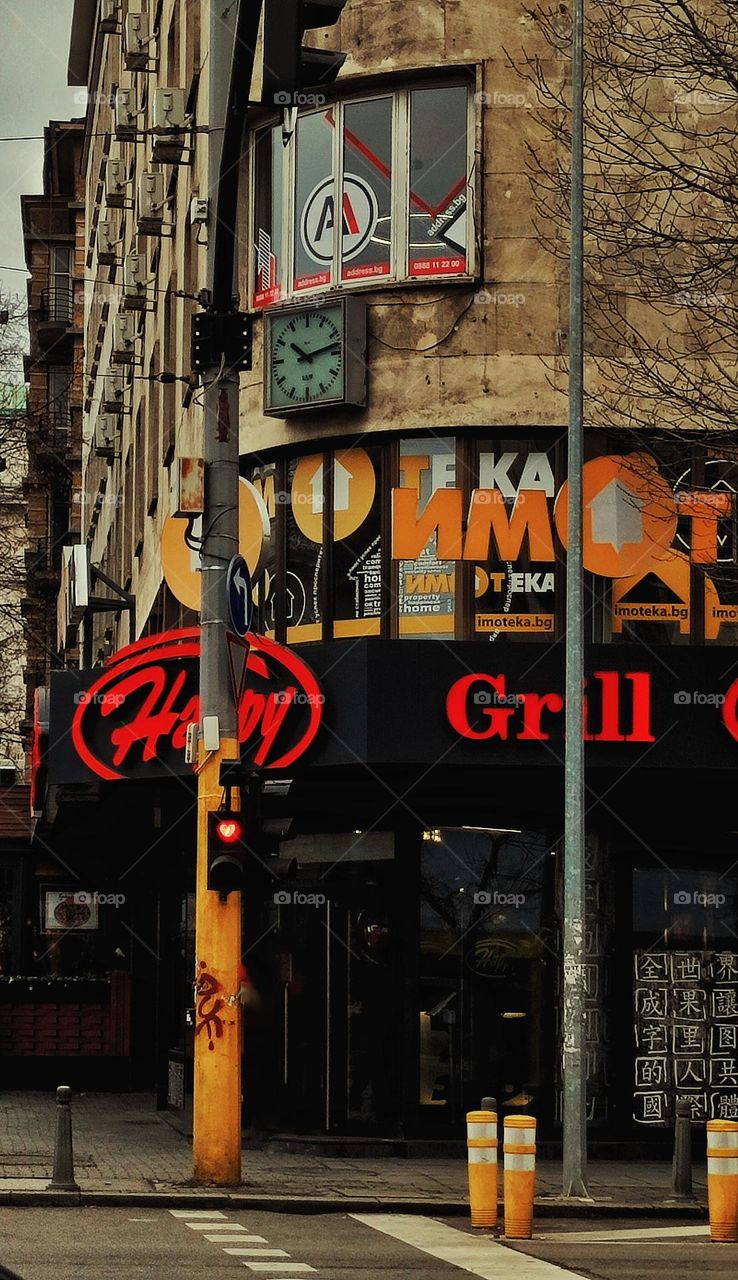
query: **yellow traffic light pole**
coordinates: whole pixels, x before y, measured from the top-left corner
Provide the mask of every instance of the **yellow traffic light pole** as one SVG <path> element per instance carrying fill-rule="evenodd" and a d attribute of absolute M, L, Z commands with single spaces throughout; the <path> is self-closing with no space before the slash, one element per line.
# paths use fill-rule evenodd
<path fill-rule="evenodd" d="M 207 888 L 208 850 L 208 815 L 220 807 L 223 793 L 219 780 L 221 759 L 238 759 L 239 746 L 237 740 L 221 740 L 220 751 L 205 755 L 201 747 L 198 787 L 195 995 L 193 1157 L 195 1181 L 235 1186 L 241 1179 L 241 1005 L 240 1001 L 241 913 L 241 893 L 231 892 L 223 902 L 217 893 Z"/>
<path fill-rule="evenodd" d="M 199 297 L 214 323 L 200 371 L 204 387 L 203 458 L 205 470 L 205 498 L 200 560 L 202 573 L 201 606 L 200 716 L 221 739 L 217 752 L 199 754 L 196 899 L 196 943 L 193 1132 L 193 1171 L 195 1182 L 233 1185 L 241 1182 L 241 1010 L 239 997 L 241 952 L 241 893 L 231 891 L 224 900 L 207 888 L 208 814 L 219 808 L 222 795 L 219 776 L 221 759 L 238 759 L 237 712 L 229 671 L 226 639 L 229 622 L 226 575 L 229 562 L 238 550 L 239 434 L 239 366 L 227 358 L 225 328 L 234 318 L 234 278 L 239 166 L 262 0 L 238 0 L 227 6 L 209 0 L 208 57 L 206 61 L 208 145 L 207 189 L 210 208 L 205 288 Z"/>

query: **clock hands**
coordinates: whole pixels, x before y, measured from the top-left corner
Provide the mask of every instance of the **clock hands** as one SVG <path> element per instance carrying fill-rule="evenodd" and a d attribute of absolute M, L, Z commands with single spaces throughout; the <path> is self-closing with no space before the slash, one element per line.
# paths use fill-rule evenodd
<path fill-rule="evenodd" d="M 337 339 L 332 342 L 308 352 L 301 352 L 299 348 L 294 344 L 290 344 L 294 350 L 298 352 L 298 362 L 302 362 L 306 360 L 312 361 L 313 357 L 328 351 L 338 354 L 340 350 L 339 340 Z"/>

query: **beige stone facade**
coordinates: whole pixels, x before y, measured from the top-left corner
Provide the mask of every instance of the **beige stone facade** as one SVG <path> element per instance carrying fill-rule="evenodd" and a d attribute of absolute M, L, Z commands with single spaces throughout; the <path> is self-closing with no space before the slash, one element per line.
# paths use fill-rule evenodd
<path fill-rule="evenodd" d="M 188 388 L 191 298 L 203 284 L 205 228 L 189 224 L 191 198 L 205 192 L 207 134 L 196 129 L 206 121 L 207 73 L 201 38 L 202 5 L 168 0 L 162 5 L 128 4 L 125 13 L 141 12 L 155 34 L 146 47 L 146 70 L 126 69 L 121 31 L 101 31 L 99 6 L 77 6 L 70 79 L 86 88 L 88 101 L 83 162 L 86 186 L 87 235 L 85 261 L 85 346 L 82 538 L 88 542 L 92 562 L 137 599 L 134 625 L 128 613 L 97 616 L 94 626 L 93 660 L 105 643 L 105 631 L 113 626 L 105 647 L 118 647 L 146 628 L 156 630 L 180 621 L 180 607 L 163 588 L 158 550 L 162 524 L 168 513 L 170 472 L 174 457 L 198 452 L 201 411 Z M 162 87 L 184 90 L 188 120 L 182 164 L 154 162 L 152 128 L 155 92 Z M 145 275 L 142 310 L 129 312 L 137 328 L 133 365 L 113 365 L 114 318 L 122 308 L 124 260 L 135 253 L 144 255 Z M 125 386 L 121 428 L 112 457 L 97 456 L 96 445 L 106 374 L 122 373 Z M 143 172 L 163 174 L 165 197 L 160 234 L 139 234 L 140 192 Z M 131 91 L 135 105 L 134 136 L 122 141 L 115 138 L 115 96 L 120 89 Z M 111 207 L 107 198 L 111 161 L 123 161 L 122 207 Z M 111 226 L 115 263 L 99 265 L 100 221 Z M 163 384 L 155 379 L 164 372 L 181 380 Z"/>
<path fill-rule="evenodd" d="M 549 87 L 566 86 L 567 61 L 550 46 L 534 16 L 515 0 L 491 8 L 466 0 L 421 0 L 401 7 L 389 0 L 349 0 L 338 26 L 313 35 L 313 44 L 346 50 L 348 57 L 326 101 L 402 92 L 419 85 L 463 83 L 469 88 L 471 163 L 465 187 L 472 221 L 467 269 L 455 278 L 395 279 L 336 289 L 357 292 L 368 302 L 367 407 L 295 414 L 281 419 L 263 414 L 263 312 L 254 310 L 254 371 L 242 376 L 241 451 L 244 456 L 320 440 L 391 433 L 494 428 L 561 429 L 566 422 L 568 297 L 565 246 L 557 223 L 542 216 L 531 168 L 531 148 L 543 168 L 555 166 L 556 146 L 541 115 L 558 110 L 523 71 L 524 60 L 536 56 Z M 121 30 L 102 31 L 99 4 L 77 0 L 72 41 L 72 81 L 89 91 L 83 160 L 86 187 L 84 429 L 81 529 L 95 563 L 136 599 L 136 613 L 96 617 L 92 659 L 142 633 L 190 620 L 162 581 L 159 538 L 170 507 L 171 466 L 176 456 L 199 456 L 203 409 L 188 383 L 192 298 L 205 284 L 205 242 L 210 229 L 190 223 L 192 197 L 207 195 L 208 2 L 126 2 L 119 17 L 139 12 L 147 19 L 150 33 L 145 69 L 126 69 Z M 106 373 L 112 368 L 114 318 L 122 305 L 124 261 L 132 252 L 145 255 L 145 307 L 134 314 L 139 325 L 133 366 L 117 366 L 126 381 L 121 431 L 113 458 L 97 456 L 95 445 Z M 254 132 L 269 122 L 266 110 L 251 111 L 241 170 L 238 271 L 242 308 L 252 308 L 255 252 L 251 205 Z M 153 160 L 154 99 L 159 88 L 181 88 L 187 101 L 186 164 Z M 136 217 L 142 173 L 163 173 L 166 191 L 162 235 L 141 233 Z M 128 141 L 115 139 L 115 94 L 120 90 L 132 93 L 133 135 Z M 106 190 L 112 161 L 124 166 L 123 207 L 110 207 Z M 99 265 L 99 224 L 112 225 L 116 264 Z M 259 98 L 260 49 L 251 97 Z M 154 380 L 161 372 L 182 380 L 164 385 Z M 623 410 L 637 420 L 637 408 L 624 399 Z M 281 301 L 309 301 L 310 292 Z M 589 374 L 593 388 L 599 375 L 593 366 Z"/>
<path fill-rule="evenodd" d="M 533 145 L 544 162 L 552 148 L 535 116 L 544 101 L 513 63 L 537 54 L 549 79 L 559 84 L 564 72 L 530 14 L 515 0 L 491 7 L 466 0 L 424 0 L 409 7 L 383 1 L 348 5 L 338 26 L 322 33 L 324 46 L 344 49 L 349 54 L 335 87 L 340 95 L 395 87 L 458 73 L 468 80 L 473 99 L 474 163 L 469 184 L 477 252 L 472 281 L 398 285 L 365 294 L 369 305 L 369 398 L 366 413 L 334 414 L 319 424 L 314 414 L 282 423 L 263 418 L 257 376 L 242 398 L 245 448 L 263 449 L 280 443 L 356 432 L 499 426 L 553 426 L 566 422 L 566 379 L 562 351 L 567 323 L 568 299 L 565 266 L 542 245 L 542 235 L 555 230 L 537 217 L 531 188 L 529 147 Z M 255 373 L 261 372 L 260 327 L 257 323 Z M 247 260 L 242 259 L 242 290 L 247 293 Z M 241 190 L 249 190 L 245 171 Z"/>

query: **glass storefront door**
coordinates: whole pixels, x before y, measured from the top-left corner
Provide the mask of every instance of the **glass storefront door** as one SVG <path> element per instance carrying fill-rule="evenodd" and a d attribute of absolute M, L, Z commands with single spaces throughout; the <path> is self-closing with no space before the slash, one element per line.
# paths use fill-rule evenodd
<path fill-rule="evenodd" d="M 278 884 L 263 892 L 258 914 L 256 894 L 246 893 L 246 939 L 255 938 L 244 958 L 257 999 L 246 1010 L 244 1067 L 247 1115 L 254 1129 L 288 1133 L 458 1137 L 463 1134 L 465 1112 L 491 1093 L 497 1097 L 501 1114 L 528 1109 L 540 1116 L 551 1109 L 551 1048 L 555 1035 L 551 991 L 556 940 L 551 923 L 553 868 L 550 842 L 544 833 L 455 828 L 422 832 L 417 828 L 397 836 L 384 832 L 304 835 L 281 843 Z"/>
<path fill-rule="evenodd" d="M 540 1112 L 543 1085 L 542 1054 L 547 1020 L 544 997 L 544 969 L 548 944 L 543 902 L 550 844 L 542 833 L 446 828 L 424 831 L 421 860 L 420 1049 L 420 1109 L 427 1128 L 434 1111 L 436 1127 L 462 1133 L 464 1113 L 485 1095 L 496 1096 L 501 1115 L 529 1107 Z"/>
<path fill-rule="evenodd" d="M 303 836 L 282 844 L 280 863 L 282 878 L 262 905 L 266 919 L 264 937 L 245 960 L 256 995 L 253 1007 L 246 1010 L 245 1064 L 248 1102 L 254 1127 L 296 1132 L 356 1132 L 392 1126 L 397 1107 L 398 1045 L 397 1035 L 399 975 L 395 943 L 394 838 L 390 833 Z"/>

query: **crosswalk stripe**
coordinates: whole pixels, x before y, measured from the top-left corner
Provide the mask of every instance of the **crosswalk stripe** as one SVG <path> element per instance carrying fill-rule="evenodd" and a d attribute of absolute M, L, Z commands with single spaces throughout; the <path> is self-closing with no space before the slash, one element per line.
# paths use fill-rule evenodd
<path fill-rule="evenodd" d="M 226 1247 L 223 1251 L 228 1254 L 235 1256 L 257 1256 L 263 1251 L 254 1249 L 253 1247 Z M 282 1256 L 289 1256 L 287 1253 Z M 262 1242 L 266 1244 L 267 1240 Z M 244 1242 L 238 1242 L 242 1245 Z"/>
<path fill-rule="evenodd" d="M 221 1211 L 210 1211 L 183 1209 L 169 1209 L 171 1216 L 180 1219 L 223 1219 L 226 1215 Z"/>
<path fill-rule="evenodd" d="M 246 1234 L 247 1228 L 241 1224 L 225 1220 L 222 1222 L 207 1222 L 202 1224 L 202 1228 L 206 1230 L 212 1230 L 218 1233 L 227 1231 Z M 194 1229 L 200 1229 L 200 1224 L 187 1224 L 193 1226 Z"/>
<path fill-rule="evenodd" d="M 581 1275 L 555 1265 L 508 1248 L 494 1240 L 477 1238 L 428 1218 L 407 1215 L 363 1214 L 350 1214 L 354 1219 L 438 1259 L 467 1271 L 483 1280 L 581 1280 Z"/>
<path fill-rule="evenodd" d="M 226 1221 L 221 1222 L 213 1221 L 186 1221 L 185 1224 L 189 1229 L 204 1231 L 245 1231 L 246 1229 L 237 1224 Z"/>
<path fill-rule="evenodd" d="M 564 1243 L 627 1243 L 631 1241 L 665 1241 L 691 1237 L 708 1237 L 710 1233 L 709 1224 L 665 1227 L 650 1227 L 646 1224 L 641 1228 L 617 1229 L 612 1230 L 602 1229 L 593 1229 L 586 1231 L 542 1233 L 536 1237 L 542 1241 Z"/>
<path fill-rule="evenodd" d="M 289 1258 L 288 1252 L 282 1249 L 268 1249 L 256 1248 L 252 1249 L 240 1248 L 227 1248 L 223 1250 L 227 1255 L 243 1257 L 249 1256 L 256 1259 L 261 1258 Z"/>
<path fill-rule="evenodd" d="M 213 1242 L 233 1244 L 250 1244 L 254 1245 L 267 1244 L 267 1239 L 259 1235 L 237 1234 L 228 1234 L 224 1232 L 212 1235 L 205 1235 L 203 1239 Z"/>
<path fill-rule="evenodd" d="M 291 1273 L 296 1273 L 315 1272 L 315 1268 L 306 1263 L 248 1262 L 244 1262 L 242 1265 L 254 1271 L 263 1272 L 273 1272 L 282 1275 L 288 1275 Z"/>

